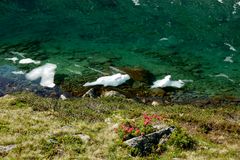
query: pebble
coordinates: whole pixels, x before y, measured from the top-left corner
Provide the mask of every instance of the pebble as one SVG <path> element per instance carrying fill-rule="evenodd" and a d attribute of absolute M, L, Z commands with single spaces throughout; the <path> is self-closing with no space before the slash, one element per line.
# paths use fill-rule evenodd
<path fill-rule="evenodd" d="M 86 143 L 90 141 L 90 136 L 89 136 L 85 134 L 77 134 L 79 135 L 75 135 L 79 137 Z"/>
<path fill-rule="evenodd" d="M 159 106 L 161 104 L 159 102 L 155 101 L 153 101 L 152 104 L 154 106 Z"/>

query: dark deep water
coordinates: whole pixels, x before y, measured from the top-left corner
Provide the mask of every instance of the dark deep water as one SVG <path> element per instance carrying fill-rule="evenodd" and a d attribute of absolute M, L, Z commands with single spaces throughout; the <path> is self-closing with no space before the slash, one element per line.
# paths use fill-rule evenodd
<path fill-rule="evenodd" d="M 234 0 L 222 1 L 214 0 L 141 0 L 137 1 L 127 0 L 17 0 L 0 0 L 0 70 L 1 76 L 0 81 L 0 94 L 6 88 L 5 85 L 8 81 L 21 80 L 25 82 L 20 87 L 24 88 L 30 83 L 23 80 L 24 77 L 19 78 L 15 75 L 11 75 L 10 71 L 14 70 L 21 71 L 28 71 L 38 65 L 23 65 L 4 60 L 15 56 L 10 51 L 25 53 L 25 57 L 31 58 L 35 60 L 41 60 L 41 64 L 48 62 L 58 65 L 57 72 L 58 75 L 75 76 L 88 80 L 88 75 L 95 74 L 96 78 L 102 75 L 93 70 L 96 69 L 102 72 L 110 73 L 109 66 L 122 67 L 141 67 L 153 73 L 157 78 L 161 78 L 170 73 L 174 79 L 182 79 L 193 80 L 192 84 L 188 82 L 184 88 L 210 95 L 232 95 L 240 97 L 240 72 L 239 68 L 240 60 L 240 0 Z"/>

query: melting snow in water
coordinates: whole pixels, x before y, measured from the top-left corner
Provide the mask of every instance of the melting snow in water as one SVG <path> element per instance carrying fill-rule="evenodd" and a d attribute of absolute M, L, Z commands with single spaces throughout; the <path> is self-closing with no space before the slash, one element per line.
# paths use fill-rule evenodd
<path fill-rule="evenodd" d="M 221 74 L 213 75 L 208 75 L 211 77 L 222 77 L 227 79 L 232 82 L 234 82 L 234 80 L 229 78 L 229 76 L 223 73 L 219 73 Z"/>
<path fill-rule="evenodd" d="M 5 58 L 5 60 L 8 60 L 14 62 L 12 63 L 16 63 L 16 61 L 20 60 L 16 57 L 11 57 L 13 58 Z"/>
<path fill-rule="evenodd" d="M 57 66 L 54 64 L 48 63 L 44 65 L 36 68 L 31 71 L 25 75 L 27 79 L 32 81 L 41 78 L 40 85 L 46 87 L 53 88 L 55 86 L 54 81 L 55 69 L 56 71 Z"/>
<path fill-rule="evenodd" d="M 140 5 L 140 4 L 139 0 L 132 0 L 135 5 L 136 6 Z"/>
<path fill-rule="evenodd" d="M 228 62 L 233 63 L 233 59 L 232 61 L 233 56 L 227 56 L 224 60 L 224 62 Z"/>
<path fill-rule="evenodd" d="M 237 13 L 237 9 L 239 5 L 240 7 L 240 1 L 238 2 L 236 2 L 233 6 L 233 10 L 232 14 L 236 14 Z"/>
<path fill-rule="evenodd" d="M 83 85 L 84 86 L 89 86 L 102 85 L 106 87 L 107 86 L 113 86 L 115 87 L 120 85 L 124 83 L 131 78 L 130 77 L 128 74 L 124 74 L 124 75 L 119 73 L 117 74 L 116 74 L 109 76 L 104 76 L 97 79 L 96 81 L 92 82 L 88 82 Z"/>
<path fill-rule="evenodd" d="M 151 87 L 152 88 L 157 88 L 161 87 L 159 88 L 169 87 L 178 88 L 182 88 L 185 84 L 182 80 L 174 81 L 171 80 L 171 75 L 167 75 L 167 76 L 164 77 L 166 78 L 159 80 L 155 81 Z"/>
<path fill-rule="evenodd" d="M 235 52 L 237 51 L 232 45 L 228 43 L 224 43 L 225 45 L 229 47 L 229 49 Z"/>
<path fill-rule="evenodd" d="M 12 71 L 13 74 L 18 75 L 24 75 L 26 73 L 22 71 Z"/>
<path fill-rule="evenodd" d="M 217 0 L 218 2 L 223 4 L 223 0 Z"/>
<path fill-rule="evenodd" d="M 32 58 L 27 58 L 25 59 L 21 59 L 19 62 L 19 64 L 32 64 L 30 63 L 36 64 L 40 64 L 41 62 L 42 61 L 37 61 L 30 59 Z"/>

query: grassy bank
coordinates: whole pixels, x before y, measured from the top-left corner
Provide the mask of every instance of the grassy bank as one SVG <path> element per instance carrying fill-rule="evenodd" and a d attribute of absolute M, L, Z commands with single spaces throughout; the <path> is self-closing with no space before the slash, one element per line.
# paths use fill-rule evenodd
<path fill-rule="evenodd" d="M 43 98 L 27 93 L 12 95 L 0 99 L 0 146 L 14 145 L 14 149 L 8 152 L 0 151 L 0 158 L 7 159 L 160 159 L 171 159 L 175 158 L 186 159 L 240 159 L 240 142 L 239 138 L 240 132 L 240 106 L 210 107 L 197 107 L 185 105 L 183 106 L 178 105 L 168 106 L 150 106 L 137 103 L 131 100 L 115 98 L 83 99 L 60 100 Z M 156 153 L 151 154 L 146 157 L 133 157 L 129 155 L 129 149 L 122 144 L 118 136 L 113 130 L 121 121 L 138 119 L 144 113 L 161 115 L 164 119 L 164 123 L 182 128 L 185 132 L 195 140 L 198 144 L 196 148 L 189 150 L 179 149 L 172 145 L 168 146 L 166 151 L 160 154 Z"/>

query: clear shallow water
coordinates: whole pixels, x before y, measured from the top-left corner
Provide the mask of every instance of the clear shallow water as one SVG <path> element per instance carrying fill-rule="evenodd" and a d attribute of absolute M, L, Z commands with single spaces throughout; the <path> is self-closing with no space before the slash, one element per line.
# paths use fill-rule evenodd
<path fill-rule="evenodd" d="M 0 2 L 0 67 L 8 65 L 17 67 L 18 69 L 27 71 L 37 66 L 32 65 L 26 66 L 12 63 L 3 59 L 14 56 L 9 52 L 14 51 L 26 53 L 25 56 L 36 60 L 41 60 L 43 64 L 47 62 L 53 63 L 58 65 L 57 74 L 75 75 L 87 80 L 87 75 L 94 74 L 96 78 L 102 75 L 92 70 L 95 69 L 108 73 L 112 72 L 108 66 L 125 67 L 141 67 L 153 73 L 157 78 L 161 78 L 170 73 L 174 79 L 190 79 L 195 82 L 186 85 L 186 89 L 195 90 L 206 94 L 215 95 L 231 95 L 240 96 L 240 73 L 239 69 L 240 57 L 240 5 L 238 5 L 239 0 L 232 0 L 220 2 L 216 0 L 140 0 L 137 6 L 130 0 L 88 0 L 84 1 L 70 0 L 35 0 L 30 2 L 22 0 L 4 0 Z M 234 47 L 230 48 L 229 44 Z"/>

